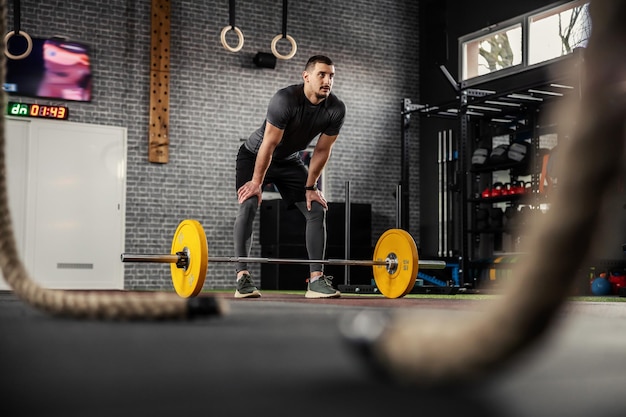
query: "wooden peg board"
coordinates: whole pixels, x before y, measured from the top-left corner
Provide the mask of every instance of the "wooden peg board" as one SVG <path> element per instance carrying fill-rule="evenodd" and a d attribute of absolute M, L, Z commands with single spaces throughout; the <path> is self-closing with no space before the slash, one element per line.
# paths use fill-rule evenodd
<path fill-rule="evenodd" d="M 152 0 L 151 11 L 151 55 L 149 133 L 149 161 L 155 163 L 167 163 L 169 159 L 169 87 L 170 65 L 170 0 Z"/>

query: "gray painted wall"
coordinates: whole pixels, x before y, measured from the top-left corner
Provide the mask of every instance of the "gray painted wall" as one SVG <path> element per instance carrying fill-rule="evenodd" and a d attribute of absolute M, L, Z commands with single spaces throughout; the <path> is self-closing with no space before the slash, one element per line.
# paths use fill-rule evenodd
<path fill-rule="evenodd" d="M 262 123 L 268 101 L 277 88 L 299 82 L 304 63 L 311 54 L 328 54 L 336 63 L 335 93 L 345 101 L 348 109 L 347 119 L 327 169 L 329 183 L 328 201 L 344 201 L 344 181 L 351 181 L 351 202 L 372 204 L 372 245 L 387 228 L 395 227 L 395 190 L 400 178 L 400 110 L 402 97 L 418 98 L 418 3 L 412 0 L 309 1 L 289 3 L 288 33 L 298 42 L 298 52 L 292 60 L 278 62 L 275 70 L 255 68 L 251 60 L 258 51 L 270 52 L 270 42 L 282 29 L 282 2 L 265 0 L 237 0 L 237 25 L 245 34 L 245 45 L 239 53 L 230 53 L 223 48 L 219 38 L 221 29 L 229 23 L 228 1 L 178 0 L 171 3 L 170 159 L 168 164 L 152 164 L 147 161 L 150 53 L 150 0 L 81 1 L 77 0 L 41 0 L 21 3 L 21 28 L 32 36 L 43 37 L 61 35 L 91 44 L 94 73 L 94 101 L 88 104 L 70 103 L 71 121 L 128 127 L 127 205 L 126 210 L 126 252 L 168 253 L 176 225 L 184 218 L 196 218 L 205 226 L 211 256 L 232 256 L 232 227 L 237 207 L 234 186 L 234 159 L 241 140 Z M 125 284 L 128 289 L 171 289 L 169 270 L 165 265 L 128 264 L 125 273 Z M 411 232 L 419 244 L 419 175 L 417 164 L 420 144 L 415 139 L 411 144 Z M 211 264 L 205 288 L 233 287 L 234 277 L 230 264 Z M 13 28 L 12 5 L 9 1 L 8 27 Z M 253 256 L 261 253 L 256 232 Z"/>

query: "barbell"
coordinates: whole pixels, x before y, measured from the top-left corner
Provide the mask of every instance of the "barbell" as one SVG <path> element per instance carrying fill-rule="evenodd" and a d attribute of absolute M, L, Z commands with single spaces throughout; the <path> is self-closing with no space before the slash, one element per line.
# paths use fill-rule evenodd
<path fill-rule="evenodd" d="M 198 295 L 204 285 L 209 263 L 231 263 L 308 264 L 372 266 L 375 283 L 381 293 L 388 298 L 401 298 L 413 290 L 419 269 L 444 269 L 446 265 L 445 261 L 419 260 L 417 247 L 411 235 L 403 229 L 389 229 L 382 234 L 375 247 L 372 260 L 326 259 L 319 260 L 280 258 L 236 257 L 209 257 L 207 239 L 204 229 L 198 220 L 186 219 L 179 223 L 172 240 L 170 254 L 121 254 L 121 262 L 170 263 L 172 281 L 177 294 L 186 298 Z"/>

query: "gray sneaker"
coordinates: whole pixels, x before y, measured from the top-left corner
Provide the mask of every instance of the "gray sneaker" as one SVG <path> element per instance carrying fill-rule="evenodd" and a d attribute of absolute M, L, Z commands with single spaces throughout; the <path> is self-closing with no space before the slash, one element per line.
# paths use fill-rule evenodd
<path fill-rule="evenodd" d="M 234 297 L 237 298 L 257 298 L 261 296 L 261 294 L 254 284 L 252 278 L 249 274 L 244 274 L 241 279 L 237 280 L 237 285 Z"/>
<path fill-rule="evenodd" d="M 309 282 L 307 290 L 305 294 L 305 298 L 337 298 L 341 296 L 340 292 L 332 287 L 332 276 L 327 276 L 323 275 L 320 278 L 313 282 Z"/>

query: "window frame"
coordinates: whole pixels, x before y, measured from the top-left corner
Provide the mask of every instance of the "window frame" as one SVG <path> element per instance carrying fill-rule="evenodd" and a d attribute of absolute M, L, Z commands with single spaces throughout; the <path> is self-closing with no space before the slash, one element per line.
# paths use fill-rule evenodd
<path fill-rule="evenodd" d="M 484 82 L 523 72 L 531 69 L 565 59 L 572 54 L 562 55 L 554 58 L 538 62 L 533 64 L 529 64 L 530 49 L 530 32 L 531 20 L 543 15 L 548 16 L 552 14 L 557 13 L 588 3 L 591 0 L 568 0 L 554 3 L 550 5 L 532 11 L 502 22 L 491 25 L 487 27 L 458 38 L 458 67 L 459 81 L 462 88 L 470 87 Z M 466 65 L 465 46 L 469 44 L 499 33 L 516 27 L 520 26 L 522 31 L 521 40 L 521 53 L 522 51 L 521 63 L 485 74 L 463 79 L 464 75 L 467 74 Z"/>

